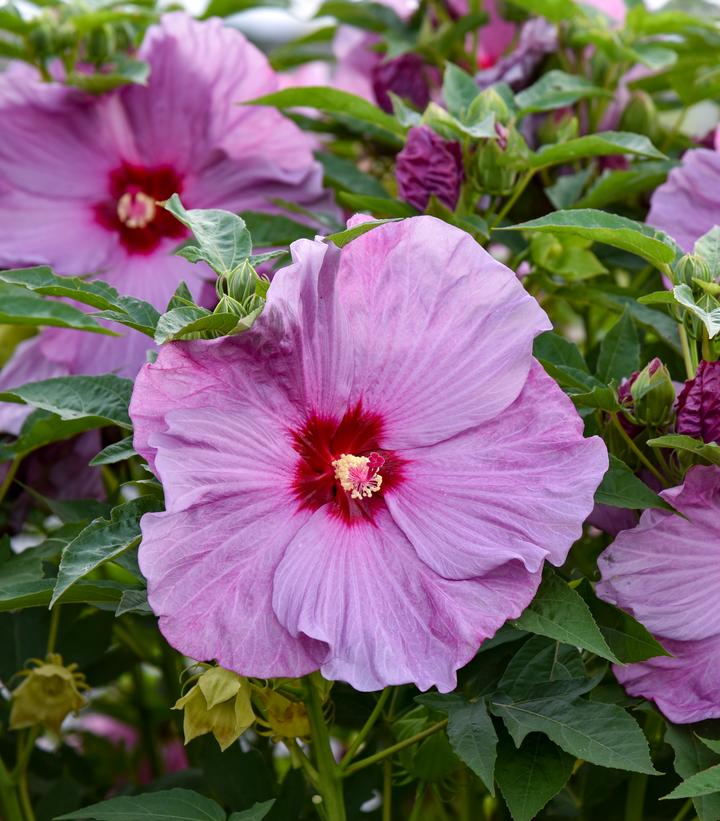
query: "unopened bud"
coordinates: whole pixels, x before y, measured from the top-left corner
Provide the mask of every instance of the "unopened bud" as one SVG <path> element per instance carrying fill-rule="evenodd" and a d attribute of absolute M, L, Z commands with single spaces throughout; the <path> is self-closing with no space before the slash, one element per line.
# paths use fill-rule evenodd
<path fill-rule="evenodd" d="M 233 672 L 220 667 L 211 667 L 199 676 L 196 682 L 185 695 L 176 702 L 173 709 L 184 710 L 183 728 L 186 744 L 196 737 L 208 733 L 212 733 L 223 751 L 238 739 L 256 720 L 251 706 L 250 687 L 246 679 Z"/>
<path fill-rule="evenodd" d="M 275 741 L 283 739 L 310 738 L 310 728 L 307 710 L 303 702 L 299 701 L 293 701 L 275 690 L 268 688 L 263 690 L 256 691 L 256 695 L 265 715 L 264 720 L 259 720 L 267 729 L 266 733 Z"/>
<path fill-rule="evenodd" d="M 693 288 L 693 280 L 696 279 L 707 282 L 712 281 L 712 275 L 708 263 L 700 256 L 693 254 L 685 254 L 678 262 L 675 267 L 676 284 L 686 284 Z"/>
<path fill-rule="evenodd" d="M 89 60 L 97 65 L 105 63 L 117 52 L 117 39 L 115 29 L 113 25 L 107 23 L 93 29 L 90 33 L 87 40 L 87 52 Z"/>
<path fill-rule="evenodd" d="M 639 422 L 654 426 L 660 426 L 668 422 L 675 399 L 675 390 L 669 373 L 666 367 L 658 358 L 654 358 L 637 376 L 631 384 L 630 391 L 634 406 L 634 415 Z"/>
<path fill-rule="evenodd" d="M 45 661 L 33 660 L 34 666 L 21 671 L 20 675 L 25 679 L 12 693 L 12 706 L 10 716 L 10 729 L 15 730 L 35 726 L 42 726 L 58 734 L 65 718 L 72 712 L 76 712 L 87 703 L 79 691 L 87 688 L 84 676 L 78 672 L 76 663 L 64 667 L 62 657 L 56 654 L 50 654 Z"/>
<path fill-rule="evenodd" d="M 634 91 L 631 99 L 621 115 L 619 129 L 625 131 L 646 135 L 651 139 L 655 139 L 658 134 L 658 120 L 656 108 L 651 97 L 645 91 Z"/>
<path fill-rule="evenodd" d="M 514 187 L 519 171 L 525 167 L 527 160 L 527 144 L 514 126 L 510 126 L 501 130 L 498 134 L 498 139 L 489 139 L 479 146 L 475 155 L 475 167 L 473 177 L 480 191 L 492 195 L 498 195 L 507 194 Z"/>

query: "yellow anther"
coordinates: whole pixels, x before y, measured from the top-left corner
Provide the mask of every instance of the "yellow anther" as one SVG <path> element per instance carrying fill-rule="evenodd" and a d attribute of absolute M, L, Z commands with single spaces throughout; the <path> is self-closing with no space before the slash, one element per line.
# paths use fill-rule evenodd
<path fill-rule="evenodd" d="M 156 208 L 155 201 L 149 196 L 142 192 L 133 193 L 127 192 L 119 198 L 117 205 L 117 214 L 119 219 L 130 228 L 143 228 L 154 219 L 156 212 Z"/>
<path fill-rule="evenodd" d="M 378 472 L 384 460 L 376 454 L 372 454 L 371 458 L 349 454 L 342 454 L 340 458 L 332 462 L 336 479 L 344 490 L 350 494 L 353 499 L 369 498 L 374 493 L 380 490 L 382 483 L 382 477 Z"/>

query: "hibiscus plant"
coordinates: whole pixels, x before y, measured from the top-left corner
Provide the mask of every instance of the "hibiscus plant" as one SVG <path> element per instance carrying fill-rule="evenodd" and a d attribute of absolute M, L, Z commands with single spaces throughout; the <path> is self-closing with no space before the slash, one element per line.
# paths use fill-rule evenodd
<path fill-rule="evenodd" d="M 639 0 L 327 0 L 302 21 L 262 0 L 212 0 L 199 16 L 144 0 L 44 0 L 0 6 L 0 820 L 301 821 L 533 821 L 718 821 L 720 817 L 720 150 L 720 8 L 700 0 L 650 10 Z"/>

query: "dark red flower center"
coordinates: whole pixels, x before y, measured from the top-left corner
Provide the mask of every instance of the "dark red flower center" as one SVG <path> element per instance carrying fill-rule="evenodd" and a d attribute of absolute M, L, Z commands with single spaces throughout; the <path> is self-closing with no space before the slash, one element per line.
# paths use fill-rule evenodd
<path fill-rule="evenodd" d="M 187 235 L 186 228 L 168 212 L 156 204 L 167 199 L 174 193 L 182 193 L 182 179 L 170 166 L 143 167 L 124 163 L 110 174 L 108 198 L 95 205 L 96 220 L 105 228 L 118 233 L 122 244 L 128 253 L 146 255 L 153 253 L 165 238 L 181 239 Z"/>
<path fill-rule="evenodd" d="M 294 475 L 293 488 L 295 496 L 301 508 L 315 510 L 326 505 L 337 515 L 350 524 L 364 520 L 372 520 L 375 511 L 384 504 L 382 496 L 402 481 L 405 462 L 398 454 L 382 447 L 383 424 L 381 416 L 365 411 L 359 403 L 340 419 L 312 414 L 301 429 L 291 431 L 294 447 L 299 456 Z"/>

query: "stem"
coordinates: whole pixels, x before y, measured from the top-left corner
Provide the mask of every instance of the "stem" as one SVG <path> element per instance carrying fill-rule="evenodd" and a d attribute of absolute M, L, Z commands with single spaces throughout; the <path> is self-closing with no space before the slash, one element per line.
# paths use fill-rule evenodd
<path fill-rule="evenodd" d="M 428 728 L 381 751 L 375 754 L 365 758 L 351 765 L 345 769 L 344 775 L 348 776 L 352 774 L 387 758 L 444 728 L 448 724 L 448 719 L 444 719 Z"/>
<path fill-rule="evenodd" d="M 3 501 L 8 491 L 14 480 L 15 476 L 22 461 L 23 457 L 19 455 L 14 458 L 0 487 L 0 504 Z"/>
<path fill-rule="evenodd" d="M 306 704 L 311 731 L 312 744 L 318 776 L 318 786 L 323 800 L 320 807 L 327 821 L 346 821 L 346 814 L 340 770 L 334 759 L 330 744 L 330 737 L 323 713 L 323 707 L 317 682 L 320 673 L 313 673 L 306 679 L 307 689 L 307 699 Z"/>
<path fill-rule="evenodd" d="M 412 810 L 408 821 L 417 821 L 421 818 L 422 808 L 423 808 L 426 786 L 424 782 L 420 781 L 417 786 Z"/>
<path fill-rule="evenodd" d="M 24 811 L 25 821 L 35 821 L 35 816 L 29 794 L 27 782 L 27 775 L 25 769 L 18 775 L 18 791 L 23 811 Z"/>
<path fill-rule="evenodd" d="M 683 805 L 679 811 L 674 817 L 671 821 L 682 821 L 693 808 L 693 804 L 692 799 L 688 799 Z"/>
<path fill-rule="evenodd" d="M 507 201 L 495 219 L 490 227 L 491 231 L 496 228 L 515 204 L 533 178 L 538 169 L 529 169 L 521 179 L 515 189 L 512 195 Z"/>
<path fill-rule="evenodd" d="M 380 716 L 385 704 L 391 693 L 391 687 L 386 687 L 381 693 L 369 717 L 355 738 L 354 738 L 347 751 L 340 762 L 341 769 L 348 765 L 362 743 L 365 739 Z"/>
<path fill-rule="evenodd" d="M 642 773 L 634 773 L 630 778 L 628 786 L 624 817 L 626 821 L 643 821 L 644 816 L 643 812 L 647 782 L 647 775 Z"/>
<path fill-rule="evenodd" d="M 135 704 L 140 719 L 139 723 L 141 743 L 141 747 L 147 757 L 153 778 L 159 777 L 162 773 L 162 766 L 161 757 L 157 748 L 153 731 L 151 713 L 147 706 L 145 695 L 145 686 L 143 678 L 143 671 L 140 664 L 134 664 L 132 674 Z"/>
<path fill-rule="evenodd" d="M 658 480 L 664 487 L 668 487 L 668 482 L 666 479 L 640 450 L 637 445 L 625 430 L 619 420 L 616 411 L 610 414 L 611 420 L 625 442 L 641 462 Z"/>
<path fill-rule="evenodd" d="M 291 755 L 291 762 L 300 766 L 315 789 L 319 789 L 319 776 L 317 771 L 302 750 L 295 739 L 283 739 L 283 740 Z"/>
<path fill-rule="evenodd" d="M 49 628 L 47 644 L 47 655 L 54 653 L 57 640 L 61 604 L 56 604 L 51 611 L 50 623 Z"/>
<path fill-rule="evenodd" d="M 382 816 L 382 821 L 392 821 L 392 763 L 390 759 L 386 759 L 383 764 L 383 793 Z"/>
<path fill-rule="evenodd" d="M 682 353 L 688 379 L 693 379 L 697 368 L 697 350 L 694 357 L 689 341 L 686 329 L 683 323 L 679 323 L 679 334 L 681 343 Z"/>
<path fill-rule="evenodd" d="M 6 768 L 4 762 L 0 758 L 0 809 L 3 813 L 2 817 L 8 821 L 24 821 L 22 812 L 15 789 L 14 782 Z"/>

